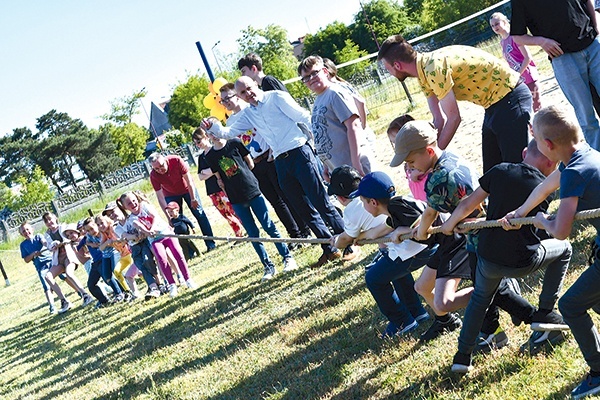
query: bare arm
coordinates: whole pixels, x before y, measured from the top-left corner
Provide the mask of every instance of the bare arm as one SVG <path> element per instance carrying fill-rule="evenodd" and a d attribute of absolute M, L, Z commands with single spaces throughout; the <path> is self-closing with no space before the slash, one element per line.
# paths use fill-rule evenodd
<path fill-rule="evenodd" d="M 461 122 L 461 117 L 457 101 L 453 91 L 449 91 L 443 99 L 439 100 L 439 104 L 446 117 L 446 120 L 442 129 L 438 131 L 438 147 L 443 150 L 448 146 L 456 132 Z"/>
<path fill-rule="evenodd" d="M 199 204 L 198 200 L 196 198 L 196 192 L 195 185 L 193 181 L 191 173 L 189 171 L 185 174 L 183 176 L 184 181 L 187 183 L 188 191 L 188 192 L 190 196 L 190 202 L 193 208 L 198 208 Z"/>
<path fill-rule="evenodd" d="M 429 236 L 428 231 L 437 217 L 439 213 L 434 209 L 432 207 L 428 206 L 422 216 L 418 227 L 414 228 L 413 233 L 415 239 L 420 240 L 426 240 Z"/>
<path fill-rule="evenodd" d="M 479 207 L 482 202 L 490 195 L 479 186 L 475 191 L 461 200 L 459 204 L 450 217 L 441 227 L 442 232 L 447 235 L 453 234 L 455 226 L 463 220 L 475 210 Z"/>
<path fill-rule="evenodd" d="M 441 132 L 444 126 L 445 122 L 445 118 L 440 108 L 438 98 L 434 95 L 429 95 L 427 99 L 428 106 L 433 117 L 433 123 L 438 132 Z"/>
<path fill-rule="evenodd" d="M 548 219 L 547 215 L 540 212 L 536 215 L 534 225 L 539 228 L 545 229 L 550 234 L 554 237 L 561 240 L 565 239 L 570 235 L 575 214 L 577 210 L 578 201 L 578 197 L 575 196 L 561 199 L 556 215 L 555 219 Z"/>
<path fill-rule="evenodd" d="M 519 70 L 519 75 L 522 75 L 524 72 L 528 67 L 532 59 L 531 53 L 530 52 L 525 45 L 517 45 L 518 49 L 520 50 L 524 57 Z"/>
<path fill-rule="evenodd" d="M 251 171 L 254 167 L 254 163 L 253 160 L 249 154 L 248 154 L 243 157 L 243 158 L 245 162 Z"/>
<path fill-rule="evenodd" d="M 340 234 L 332 237 L 330 241 L 331 245 L 339 249 L 343 249 L 350 245 L 354 242 L 355 238 L 349 236 L 345 231 Z"/>
<path fill-rule="evenodd" d="M 588 12 L 591 22 L 594 27 L 596 31 L 596 34 L 599 34 L 600 32 L 597 22 L 597 18 L 596 14 L 594 1 L 591 0 L 587 0 L 586 4 L 586 8 Z"/>
<path fill-rule="evenodd" d="M 198 174 L 199 179 L 203 181 L 208 179 L 214 175 L 214 174 L 210 168 L 208 168 L 200 171 Z"/>
<path fill-rule="evenodd" d="M 513 38 L 515 42 L 519 45 L 532 46 L 539 46 L 551 57 L 549 58 L 557 57 L 563 54 L 563 50 L 561 48 L 559 43 L 552 39 L 541 36 L 521 35 L 514 35 Z"/>
<path fill-rule="evenodd" d="M 346 128 L 350 151 L 352 166 L 358 171 L 361 176 L 365 176 L 362 166 L 360 162 L 360 158 L 358 146 L 358 134 L 364 134 L 362 130 L 360 119 L 355 113 L 349 118 L 343 122 Z"/>
<path fill-rule="evenodd" d="M 165 197 L 162 189 L 155 191 L 155 192 L 159 205 L 161 209 L 167 218 L 168 220 L 168 216 L 165 210 L 167 204 L 166 203 Z"/>

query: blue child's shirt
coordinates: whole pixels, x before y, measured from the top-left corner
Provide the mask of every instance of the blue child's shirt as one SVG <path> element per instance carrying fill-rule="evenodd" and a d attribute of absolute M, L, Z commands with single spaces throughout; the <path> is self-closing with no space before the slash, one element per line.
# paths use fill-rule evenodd
<path fill-rule="evenodd" d="M 43 242 L 43 236 L 40 234 L 36 234 L 31 240 L 27 239 L 20 243 L 20 247 L 21 257 L 24 258 L 29 255 L 37 251 L 41 251 L 40 256 L 33 258 L 33 263 L 35 267 L 38 271 L 44 268 L 51 268 L 52 254 L 44 245 Z"/>
<path fill-rule="evenodd" d="M 78 246 L 77 245 L 77 250 L 79 250 L 85 245 L 89 242 L 90 243 L 97 243 L 97 244 L 101 243 L 101 238 L 92 236 L 87 233 L 80 242 Z M 88 246 L 88 250 L 92 258 L 92 262 L 102 261 L 103 255 L 102 251 L 95 247 Z"/>

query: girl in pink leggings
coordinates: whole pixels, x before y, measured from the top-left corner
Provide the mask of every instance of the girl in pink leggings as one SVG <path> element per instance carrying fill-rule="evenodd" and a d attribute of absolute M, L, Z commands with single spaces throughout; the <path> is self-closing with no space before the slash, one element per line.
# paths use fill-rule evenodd
<path fill-rule="evenodd" d="M 174 298 L 177 294 L 177 287 L 171 270 L 169 266 L 166 250 L 168 248 L 172 254 L 176 262 L 188 288 L 193 289 L 197 287 L 189 275 L 188 266 L 177 238 L 167 237 L 155 237 L 155 235 L 166 234 L 172 234 L 172 230 L 167 222 L 161 218 L 159 214 L 154 207 L 133 192 L 127 192 L 121 198 L 122 204 L 130 213 L 127 219 L 126 226 L 128 232 L 136 230 L 142 235 L 148 236 L 154 253 L 158 263 L 169 285 L 169 296 Z"/>

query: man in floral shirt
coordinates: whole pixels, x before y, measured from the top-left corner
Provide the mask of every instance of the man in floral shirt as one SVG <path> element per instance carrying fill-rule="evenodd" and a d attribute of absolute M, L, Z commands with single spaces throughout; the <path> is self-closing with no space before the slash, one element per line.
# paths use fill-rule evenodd
<path fill-rule="evenodd" d="M 457 101 L 464 100 L 482 106 L 485 110 L 482 132 L 483 164 L 484 172 L 500 162 L 522 162 L 522 149 L 528 144 L 528 127 L 532 111 L 532 97 L 526 85 L 520 81 L 518 73 L 514 71 L 503 61 L 477 48 L 466 46 L 449 46 L 427 53 L 419 53 L 400 35 L 390 36 L 382 45 L 378 57 L 390 74 L 402 81 L 408 77 L 416 77 L 425 93 L 435 126 L 438 131 L 438 146 L 443 150 L 448 146 L 459 126 L 461 119 Z"/>

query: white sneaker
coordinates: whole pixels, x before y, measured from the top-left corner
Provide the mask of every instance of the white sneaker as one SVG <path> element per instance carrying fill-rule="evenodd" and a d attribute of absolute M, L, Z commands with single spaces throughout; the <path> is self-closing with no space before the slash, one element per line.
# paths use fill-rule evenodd
<path fill-rule="evenodd" d="M 194 281 L 191 278 L 184 282 L 189 289 L 193 290 L 198 288 L 196 287 L 198 287 Z"/>
<path fill-rule="evenodd" d="M 284 265 L 283 272 L 287 272 L 292 271 L 298 268 L 298 266 L 294 258 L 292 257 L 287 257 L 289 258 L 285 258 L 283 263 Z"/>
<path fill-rule="evenodd" d="M 176 284 L 173 284 L 169 285 L 169 296 L 172 298 L 176 297 L 178 293 L 177 285 Z"/>
<path fill-rule="evenodd" d="M 276 273 L 275 267 L 271 265 L 269 266 L 264 268 L 264 274 L 261 280 L 261 281 L 265 281 L 270 280 L 273 278 Z"/>
<path fill-rule="evenodd" d="M 61 300 L 61 307 L 58 311 L 58 314 L 62 314 L 68 311 L 72 306 L 72 304 L 67 300 Z"/>

